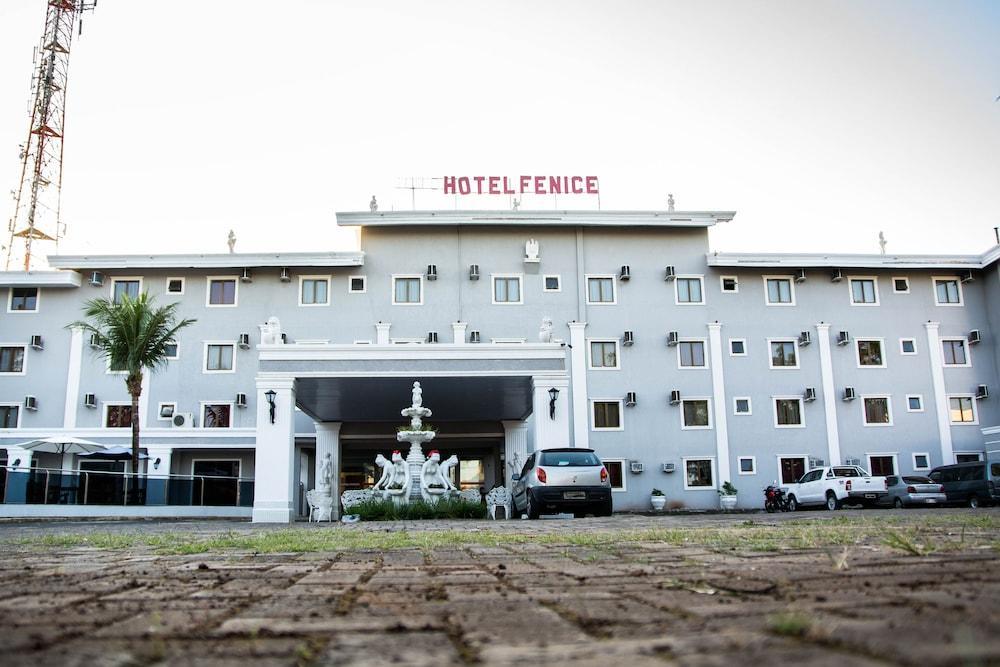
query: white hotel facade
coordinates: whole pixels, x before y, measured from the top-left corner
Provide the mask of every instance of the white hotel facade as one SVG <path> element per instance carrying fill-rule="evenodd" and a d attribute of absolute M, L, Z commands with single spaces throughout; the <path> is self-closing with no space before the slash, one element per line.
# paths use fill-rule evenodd
<path fill-rule="evenodd" d="M 836 255 L 718 254 L 709 250 L 708 228 L 732 220 L 734 212 L 429 211 L 337 214 L 338 225 L 360 228 L 360 251 L 343 252 L 50 256 L 51 272 L 0 272 L 0 459 L 6 470 L 0 516 L 137 514 L 251 516 L 255 521 L 288 522 L 305 515 L 304 493 L 314 486 L 316 462 L 330 452 L 341 491 L 369 486 L 376 480 L 374 458 L 398 448 L 394 435 L 413 380 L 419 380 L 438 431 L 436 449 L 460 459 L 458 482 L 467 488 L 507 484 L 533 449 L 562 446 L 593 447 L 611 472 L 616 510 L 647 509 L 653 487 L 693 508 L 718 507 L 717 489 L 725 480 L 737 485 L 741 507 L 761 507 L 761 488 L 777 478 L 787 482 L 813 464 L 856 462 L 877 474 L 925 472 L 938 465 L 990 455 L 1000 437 L 996 336 L 1000 329 L 1000 245 L 980 255 Z M 146 378 L 139 408 L 147 488 L 145 507 L 118 507 L 112 477 L 126 462 L 29 451 L 15 445 L 55 434 L 128 447 L 131 411 L 122 376 L 107 368 L 80 331 L 68 329 L 88 299 L 144 290 L 197 322 L 183 331 L 167 367 Z M 277 317 L 283 337 L 263 345 L 261 324 Z M 553 322 L 551 335 L 539 334 L 545 317 Z"/>

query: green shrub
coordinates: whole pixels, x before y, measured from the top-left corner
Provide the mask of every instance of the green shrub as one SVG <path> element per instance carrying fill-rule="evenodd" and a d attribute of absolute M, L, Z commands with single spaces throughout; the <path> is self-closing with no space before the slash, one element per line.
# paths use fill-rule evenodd
<path fill-rule="evenodd" d="M 408 504 L 396 505 L 392 500 L 373 499 L 361 502 L 345 508 L 345 513 L 356 514 L 364 521 L 385 521 L 439 519 L 481 519 L 486 517 L 486 508 L 483 504 L 459 498 L 441 499 L 432 505 L 421 500 Z"/>

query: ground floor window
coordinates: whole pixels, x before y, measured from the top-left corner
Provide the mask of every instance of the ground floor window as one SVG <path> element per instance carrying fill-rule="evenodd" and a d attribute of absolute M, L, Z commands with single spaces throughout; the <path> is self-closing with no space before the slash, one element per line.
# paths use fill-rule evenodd
<path fill-rule="evenodd" d="M 485 468 L 483 459 L 461 459 L 459 465 L 459 478 L 457 484 L 461 490 L 472 489 L 479 489 L 485 486 Z M 457 481 L 451 480 L 455 483 Z"/>
<path fill-rule="evenodd" d="M 981 460 L 981 455 L 978 453 L 955 453 L 956 463 L 977 462 Z"/>
<path fill-rule="evenodd" d="M 801 478 L 806 472 L 806 461 L 805 457 L 783 457 L 779 459 L 780 478 L 782 484 L 790 484 L 795 482 Z"/>
<path fill-rule="evenodd" d="M 913 453 L 913 467 L 915 471 L 926 470 L 930 470 L 929 454 L 925 453 Z"/>
<path fill-rule="evenodd" d="M 868 455 L 869 465 L 869 472 L 874 476 L 887 476 L 896 474 L 895 455 Z"/>
<path fill-rule="evenodd" d="M 756 459 L 752 456 L 741 456 L 738 460 L 738 471 L 740 475 L 752 475 L 756 474 Z"/>
<path fill-rule="evenodd" d="M 715 484 L 714 479 L 714 461 L 710 458 L 692 458 L 684 460 L 685 476 L 684 485 L 685 489 L 691 489 L 714 488 Z"/>
<path fill-rule="evenodd" d="M 621 460 L 603 460 L 602 462 L 609 474 L 609 480 L 613 491 L 626 491 L 625 478 L 623 470 L 624 462 Z"/>
<path fill-rule="evenodd" d="M 239 460 L 195 460 L 193 464 L 192 473 L 194 477 L 192 505 L 218 506 L 233 506 L 237 505 L 238 489 L 238 481 L 240 465 Z"/>

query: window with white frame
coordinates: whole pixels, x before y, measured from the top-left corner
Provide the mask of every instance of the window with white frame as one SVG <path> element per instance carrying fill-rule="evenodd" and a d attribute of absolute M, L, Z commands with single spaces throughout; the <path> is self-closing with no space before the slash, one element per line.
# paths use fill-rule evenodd
<path fill-rule="evenodd" d="M 779 397 L 774 399 L 773 403 L 774 407 L 774 413 L 775 427 L 780 428 L 796 428 L 804 426 L 803 411 L 803 401 L 801 397 Z"/>
<path fill-rule="evenodd" d="M 593 430 L 622 430 L 623 428 L 621 416 L 622 400 L 594 400 L 592 403 L 593 425 Z"/>
<path fill-rule="evenodd" d="M 747 344 L 746 339 L 738 338 L 729 339 L 730 356 L 746 356 L 747 352 Z"/>
<path fill-rule="evenodd" d="M 618 340 L 594 340 L 590 342 L 590 369 L 619 369 Z"/>
<path fill-rule="evenodd" d="M 883 343 L 881 339 L 871 339 L 857 338 L 856 343 L 857 361 L 858 367 L 867 368 L 886 368 L 886 360 L 883 351 Z"/>
<path fill-rule="evenodd" d="M 976 452 L 959 452 L 955 451 L 955 463 L 962 463 L 977 462 L 982 460 L 982 453 Z M 995 471 L 998 464 L 994 463 L 993 466 Z"/>
<path fill-rule="evenodd" d="M 737 276 L 721 276 L 720 279 L 721 291 L 725 293 L 739 293 L 739 281 Z"/>
<path fill-rule="evenodd" d="M 733 410 L 734 415 L 741 415 L 748 416 L 752 414 L 752 405 L 750 397 L 734 397 L 733 402 L 734 407 Z"/>
<path fill-rule="evenodd" d="M 682 341 L 677 344 L 678 364 L 679 368 L 706 368 L 705 341 Z"/>
<path fill-rule="evenodd" d="M 943 361 L 943 365 L 948 366 L 955 366 L 966 367 L 971 366 L 971 362 L 968 353 L 967 341 L 963 338 L 941 338 Z"/>
<path fill-rule="evenodd" d="M 231 343 L 206 343 L 205 348 L 205 359 L 204 372 L 234 372 L 234 345 Z"/>
<path fill-rule="evenodd" d="M 158 402 L 157 416 L 157 420 L 162 421 L 170 421 L 177 411 L 177 406 L 176 402 Z"/>
<path fill-rule="evenodd" d="M 861 401 L 863 416 L 863 423 L 867 426 L 892 426 L 891 402 L 889 396 L 881 395 L 883 396 L 864 396 Z"/>
<path fill-rule="evenodd" d="M 900 338 L 900 353 L 903 355 L 917 355 L 916 340 L 912 338 Z"/>
<path fill-rule="evenodd" d="M 230 428 L 232 425 L 232 403 L 202 403 L 201 426 L 204 428 Z"/>
<path fill-rule="evenodd" d="M 617 492 L 626 491 L 626 478 L 624 474 L 624 460 L 620 459 L 602 459 L 602 463 L 608 472 L 610 485 L 613 492 Z"/>
<path fill-rule="evenodd" d="M 906 395 L 907 405 L 907 412 L 922 412 L 924 411 L 922 395 Z"/>
<path fill-rule="evenodd" d="M 164 344 L 164 358 L 170 360 L 175 360 L 179 358 L 179 344 L 174 341 L 170 341 Z"/>
<path fill-rule="evenodd" d="M 0 429 L 11 429 L 19 427 L 20 407 L 18 404 L 4 404 L 0 406 Z"/>
<path fill-rule="evenodd" d="M 422 305 L 422 276 L 393 276 L 393 305 Z"/>
<path fill-rule="evenodd" d="M 112 280 L 112 302 L 116 304 L 121 302 L 123 296 L 127 296 L 133 300 L 137 299 L 141 290 L 142 278 L 119 278 Z"/>
<path fill-rule="evenodd" d="M 877 279 L 873 277 L 864 277 L 862 278 L 853 278 L 849 279 L 851 295 L 851 301 L 852 305 L 878 305 L 878 296 Z"/>
<path fill-rule="evenodd" d="M 933 281 L 935 292 L 935 300 L 937 305 L 958 306 L 962 305 L 962 292 L 960 283 L 957 278 L 934 278 Z"/>
<path fill-rule="evenodd" d="M 39 301 L 39 289 L 36 287 L 12 287 L 10 290 L 10 296 L 8 304 L 8 312 L 14 313 L 27 312 L 37 312 Z"/>
<path fill-rule="evenodd" d="M 299 306 L 324 306 L 329 305 L 329 284 L 330 280 L 328 276 L 300 276 L 299 281 Z"/>
<path fill-rule="evenodd" d="M 106 428 L 127 428 L 132 426 L 132 408 L 131 404 L 105 404 L 104 422 L 103 425 Z"/>
<path fill-rule="evenodd" d="M 756 460 L 755 456 L 740 456 L 738 459 L 738 475 L 756 475 Z"/>
<path fill-rule="evenodd" d="M 561 292 L 561 277 L 558 275 L 545 275 L 543 278 L 543 291 L 548 292 Z"/>
<path fill-rule="evenodd" d="M 615 279 L 611 276 L 587 276 L 587 304 L 614 304 L 616 301 L 615 288 Z"/>
<path fill-rule="evenodd" d="M 6 345 L 0 347 L 0 374 L 16 374 L 20 375 L 25 373 L 25 358 L 26 346 L 22 345 Z"/>
<path fill-rule="evenodd" d="M 928 453 L 913 453 L 912 456 L 913 467 L 914 471 L 922 471 L 930 469 L 930 461 Z"/>
<path fill-rule="evenodd" d="M 686 305 L 703 304 L 704 302 L 701 277 L 677 277 L 675 280 L 675 293 L 676 303 L 680 305 Z"/>
<path fill-rule="evenodd" d="M 212 307 L 233 307 L 237 305 L 237 295 L 238 285 L 236 277 L 207 277 L 207 298 L 206 305 Z"/>
<path fill-rule="evenodd" d="M 910 292 L 910 288 L 909 279 L 906 277 L 893 277 L 892 280 L 894 293 L 901 294 L 905 294 Z"/>
<path fill-rule="evenodd" d="M 950 423 L 955 424 L 978 424 L 978 419 L 976 412 L 975 400 L 973 396 L 948 396 L 949 406 Z"/>
<path fill-rule="evenodd" d="M 711 428 L 711 417 L 708 399 L 684 399 L 681 404 L 682 422 L 682 429 L 707 429 Z"/>
<path fill-rule="evenodd" d="M 348 281 L 348 293 L 366 293 L 366 276 L 360 275 L 356 275 L 354 276 L 349 276 Z"/>
<path fill-rule="evenodd" d="M 166 279 L 166 293 L 172 295 L 183 295 L 185 290 L 185 279 L 182 277 L 172 277 Z"/>
<path fill-rule="evenodd" d="M 796 340 L 792 339 L 786 340 L 769 340 L 770 354 L 769 364 L 771 368 L 781 369 L 794 368 L 799 368 L 797 352 L 798 348 Z"/>
<path fill-rule="evenodd" d="M 710 458 L 684 458 L 683 462 L 685 474 L 684 481 L 684 490 L 703 489 L 710 489 L 715 488 L 714 471 L 714 459 Z"/>
<path fill-rule="evenodd" d="M 794 287 L 792 277 L 774 276 L 764 276 L 766 305 L 794 305 Z"/>
<path fill-rule="evenodd" d="M 514 305 L 523 303 L 521 287 L 521 276 L 514 276 L 498 275 L 493 277 L 493 304 L 509 304 Z"/>

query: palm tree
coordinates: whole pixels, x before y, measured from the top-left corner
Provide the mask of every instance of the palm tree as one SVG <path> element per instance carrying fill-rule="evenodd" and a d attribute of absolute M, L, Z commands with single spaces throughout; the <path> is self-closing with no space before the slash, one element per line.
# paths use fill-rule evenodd
<path fill-rule="evenodd" d="M 95 335 L 96 355 L 107 360 L 111 369 L 126 372 L 125 383 L 131 399 L 132 476 L 138 481 L 139 459 L 139 401 L 144 370 L 148 368 L 152 372 L 166 364 L 168 345 L 174 343 L 178 332 L 196 321 L 191 319 L 176 320 L 177 302 L 159 308 L 145 291 L 134 298 L 122 293 L 116 300 L 100 298 L 87 301 L 84 306 L 84 313 L 88 320 L 72 322 L 67 328 L 79 328 L 87 333 Z"/>

